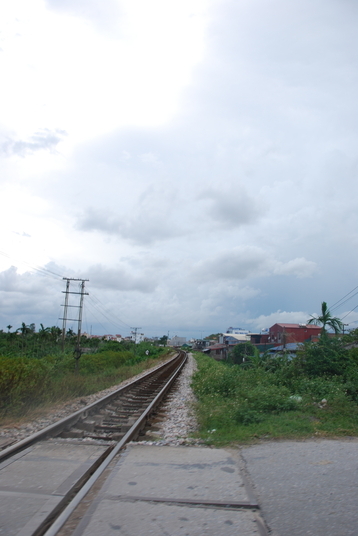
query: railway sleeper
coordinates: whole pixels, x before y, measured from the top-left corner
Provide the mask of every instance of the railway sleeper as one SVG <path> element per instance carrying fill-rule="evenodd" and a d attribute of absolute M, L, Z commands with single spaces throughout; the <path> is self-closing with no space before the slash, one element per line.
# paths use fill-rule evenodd
<path fill-rule="evenodd" d="M 147 406 L 147 404 L 133 404 L 131 405 L 124 406 L 123 405 L 122 410 L 129 411 L 137 411 L 144 410 Z"/>
<path fill-rule="evenodd" d="M 127 424 L 127 425 L 116 426 L 104 425 L 98 426 L 98 425 L 94 428 L 94 432 L 106 432 L 110 433 L 117 432 L 127 432 L 131 427 L 132 426 Z"/>
<path fill-rule="evenodd" d="M 107 416 L 103 417 L 103 420 L 107 418 L 111 418 L 111 419 L 120 421 L 129 417 L 136 416 L 138 416 L 142 413 L 139 411 L 137 411 L 133 409 L 133 411 L 121 412 L 119 413 L 115 416 Z"/>
<path fill-rule="evenodd" d="M 118 433 L 106 435 L 99 435 L 92 433 L 93 434 L 86 435 L 86 438 L 103 441 L 117 441 L 121 440 L 124 436 L 126 434 L 122 433 Z"/>
<path fill-rule="evenodd" d="M 83 438 L 85 431 L 77 428 L 72 428 L 68 430 L 63 430 L 59 435 L 58 437 L 65 438 Z"/>

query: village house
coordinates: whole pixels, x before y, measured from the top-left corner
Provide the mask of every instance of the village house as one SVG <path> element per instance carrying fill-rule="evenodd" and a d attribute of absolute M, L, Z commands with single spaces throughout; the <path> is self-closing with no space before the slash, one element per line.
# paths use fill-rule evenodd
<path fill-rule="evenodd" d="M 273 343 L 280 345 L 284 345 L 290 343 L 302 343 L 308 341 L 318 340 L 322 328 L 318 326 L 309 324 L 276 323 L 269 329 L 268 342 L 272 344 Z"/>

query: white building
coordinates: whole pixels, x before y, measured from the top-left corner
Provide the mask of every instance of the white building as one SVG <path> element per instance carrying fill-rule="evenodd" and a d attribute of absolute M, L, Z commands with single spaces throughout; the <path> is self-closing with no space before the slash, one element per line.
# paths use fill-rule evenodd
<path fill-rule="evenodd" d="M 169 346 L 176 347 L 186 344 L 186 337 L 180 337 L 176 336 L 174 337 L 168 341 L 167 345 Z"/>
<path fill-rule="evenodd" d="M 144 341 L 144 334 L 136 331 L 131 331 L 130 339 L 137 344 Z"/>

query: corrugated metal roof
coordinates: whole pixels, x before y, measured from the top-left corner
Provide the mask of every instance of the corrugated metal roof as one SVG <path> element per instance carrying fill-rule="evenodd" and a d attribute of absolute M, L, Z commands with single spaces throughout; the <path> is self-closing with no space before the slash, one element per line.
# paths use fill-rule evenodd
<path fill-rule="evenodd" d="M 222 335 L 225 337 L 230 337 L 235 339 L 239 341 L 250 341 L 250 334 L 240 334 L 226 333 Z"/>
<path fill-rule="evenodd" d="M 270 352 L 277 352 L 282 351 L 285 349 L 288 351 L 295 351 L 301 346 L 303 346 L 303 343 L 288 343 L 284 346 L 285 345 L 280 345 L 272 348 L 271 347 Z"/>
<path fill-rule="evenodd" d="M 300 324 L 282 323 L 278 323 L 274 325 L 277 325 L 282 327 L 293 328 L 301 328 L 305 327 L 310 329 L 312 328 L 321 330 L 321 327 L 313 324 L 308 325 L 306 324 Z"/>

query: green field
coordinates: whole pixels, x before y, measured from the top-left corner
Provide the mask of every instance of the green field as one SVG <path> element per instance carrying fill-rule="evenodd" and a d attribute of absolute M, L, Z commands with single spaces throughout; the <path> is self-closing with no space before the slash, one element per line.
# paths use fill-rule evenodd
<path fill-rule="evenodd" d="M 197 398 L 196 409 L 200 427 L 199 436 L 210 444 L 220 445 L 266 439 L 351 436 L 358 436 L 358 348 L 347 349 L 347 339 L 334 339 L 324 338 L 318 343 L 306 344 L 296 357 L 283 354 L 278 357 L 253 355 L 240 364 L 229 362 L 217 362 L 213 358 L 200 354 L 195 354 L 198 366 L 198 370 L 193 377 L 192 385 Z"/>
<path fill-rule="evenodd" d="M 36 340 L 29 339 L 23 343 L 22 351 L 15 352 L 11 339 L 8 347 L 3 343 L 3 355 L 0 354 L 0 414 L 3 422 L 14 418 L 25 417 L 40 407 L 47 407 L 53 404 L 93 393 L 119 383 L 155 365 L 162 358 L 168 354 L 168 349 L 144 342 L 139 344 L 110 342 L 102 341 L 98 348 L 94 348 L 92 352 L 83 354 L 78 361 L 79 366 L 77 370 L 72 346 L 68 346 L 65 352 L 60 351 L 58 344 L 47 345 L 48 354 L 44 352 L 44 344 L 41 348 L 41 357 L 36 357 Z M 30 356 L 26 356 L 26 342 L 30 345 Z M 17 345 L 21 344 L 21 340 L 15 340 Z M 16 335 L 20 339 L 22 335 Z"/>

